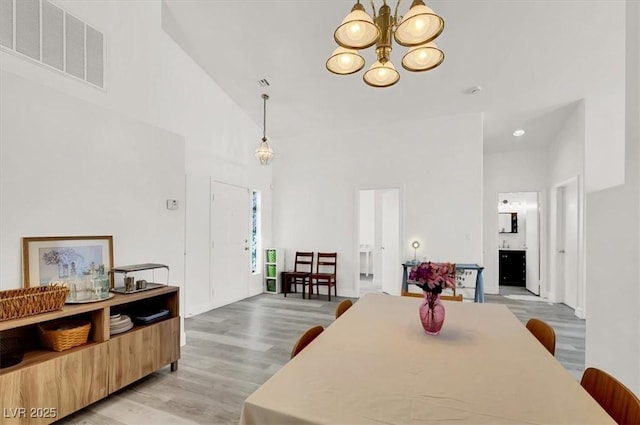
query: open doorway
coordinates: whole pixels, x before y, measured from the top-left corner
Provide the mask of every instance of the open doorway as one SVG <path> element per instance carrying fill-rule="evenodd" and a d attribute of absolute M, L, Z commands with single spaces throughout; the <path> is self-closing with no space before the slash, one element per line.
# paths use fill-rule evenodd
<path fill-rule="evenodd" d="M 541 268 L 541 233 L 540 194 L 536 192 L 511 192 L 498 194 L 498 220 L 499 242 L 498 269 L 500 292 L 518 294 L 525 296 L 540 295 L 542 273 Z"/>
<path fill-rule="evenodd" d="M 358 273 L 357 282 L 358 297 L 370 292 L 383 292 L 396 295 L 400 293 L 400 232 L 400 191 L 397 187 L 396 188 L 378 189 L 359 190 L 357 194 L 358 214 L 357 236 L 358 254 L 357 269 Z"/>

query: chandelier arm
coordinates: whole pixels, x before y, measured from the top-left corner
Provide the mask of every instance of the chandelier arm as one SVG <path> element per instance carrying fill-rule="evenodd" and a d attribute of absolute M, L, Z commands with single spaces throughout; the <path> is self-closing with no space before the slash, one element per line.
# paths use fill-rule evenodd
<path fill-rule="evenodd" d="M 375 22 L 376 16 L 376 11 L 375 6 L 373 0 L 370 0 L 371 7 L 373 12 L 373 19 Z"/>
<path fill-rule="evenodd" d="M 397 26 L 398 24 L 398 9 L 401 2 L 401 0 L 397 0 L 397 1 L 395 9 L 393 18 L 394 20 L 394 26 Z"/>

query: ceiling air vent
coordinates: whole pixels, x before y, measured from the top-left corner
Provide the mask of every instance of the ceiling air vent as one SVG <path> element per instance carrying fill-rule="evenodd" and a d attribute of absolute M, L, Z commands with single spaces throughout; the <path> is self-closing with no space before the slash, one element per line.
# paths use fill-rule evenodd
<path fill-rule="evenodd" d="M 268 79 L 261 79 L 257 81 L 261 87 L 266 87 L 270 86 L 270 83 L 266 80 Z"/>
<path fill-rule="evenodd" d="M 104 88 L 105 41 L 102 33 L 47 0 L 0 0 L 0 48 L 8 50 L 20 56 L 59 71 L 95 86 Z"/>

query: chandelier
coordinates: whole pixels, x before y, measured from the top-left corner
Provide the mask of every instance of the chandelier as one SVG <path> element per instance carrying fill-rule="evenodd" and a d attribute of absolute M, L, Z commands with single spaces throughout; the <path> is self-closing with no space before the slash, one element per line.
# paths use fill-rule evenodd
<path fill-rule="evenodd" d="M 270 97 L 266 94 L 262 94 L 261 96 L 263 100 L 263 137 L 261 142 L 255 152 L 255 155 L 261 166 L 262 165 L 269 165 L 273 159 L 275 155 L 273 150 L 270 146 L 267 141 L 266 134 L 266 102 Z"/>
<path fill-rule="evenodd" d="M 433 41 L 441 34 L 444 28 L 444 20 L 430 8 L 426 6 L 423 0 L 414 0 L 405 16 L 398 16 L 398 7 L 401 0 L 397 1 L 394 14 L 391 14 L 391 7 L 384 1 L 377 14 L 373 0 L 370 0 L 373 11 L 373 17 L 366 13 L 363 5 L 358 1 L 334 33 L 334 38 L 338 46 L 327 61 L 326 66 L 330 72 L 341 75 L 349 75 L 357 72 L 365 66 L 365 59 L 357 52 L 375 45 L 377 59 L 363 75 L 364 83 L 374 87 L 388 87 L 398 83 L 400 75 L 391 62 L 390 55 L 392 48 L 392 36 L 398 44 L 409 48 L 402 60 L 402 67 L 411 72 L 428 71 L 440 65 L 444 59 L 444 54 Z"/>

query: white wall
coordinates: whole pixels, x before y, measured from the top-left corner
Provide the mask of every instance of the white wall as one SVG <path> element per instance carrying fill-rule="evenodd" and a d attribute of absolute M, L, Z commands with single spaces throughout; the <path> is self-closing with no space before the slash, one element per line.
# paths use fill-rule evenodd
<path fill-rule="evenodd" d="M 184 210 L 170 211 L 166 209 L 166 199 L 176 199 L 184 205 L 184 141 L 182 137 L 39 85 L 1 70 L 2 95 L 0 99 L 0 151 L 0 222 L 1 244 L 0 269 L 2 273 L 0 289 L 8 289 L 21 286 L 21 237 L 33 236 L 113 235 L 114 265 L 154 262 L 168 264 L 175 284 L 182 285 L 183 268 Z"/>
<path fill-rule="evenodd" d="M 32 82 L 34 91 L 41 84 L 100 107 L 179 135 L 185 139 L 183 172 L 196 179 L 212 177 L 222 181 L 262 190 L 263 194 L 263 214 L 266 244 L 271 244 L 271 192 L 269 186 L 271 178 L 271 167 L 259 167 L 251 155 L 260 140 L 261 128 L 251 121 L 210 78 L 161 28 L 162 9 L 160 0 L 121 2 L 106 0 L 60 0 L 55 3 L 69 11 L 104 33 L 107 45 L 107 59 L 105 71 L 106 90 L 102 91 L 8 53 L 0 51 L 0 69 L 18 75 Z M 187 234 L 186 291 L 199 296 L 202 291 L 208 291 L 209 267 L 209 255 L 199 251 L 212 246 L 199 238 L 208 235 L 209 212 L 204 202 L 193 204 L 186 225 L 192 231 Z M 137 243 L 130 245 L 137 259 L 146 253 L 138 250 L 150 242 L 142 237 Z M 3 253 L 17 250 L 16 241 L 6 240 L 3 234 L 2 243 Z M 251 277 L 254 293 L 262 290 L 262 278 L 258 275 Z M 178 284 L 183 280 L 183 273 L 171 273 L 173 283 Z M 19 283 L 4 279 L 4 266 L 2 272 L 4 285 L 19 286 Z M 28 217 L 28 211 L 16 210 L 15 216 Z M 180 266 L 171 263 L 172 269 L 182 270 L 184 260 L 179 259 Z M 116 261 L 120 260 L 123 247 L 115 252 Z M 147 225 L 162 229 L 159 223 L 151 222 Z M 65 125 L 75 125 L 77 120 L 71 119 Z M 96 233 L 91 229 L 82 229 L 82 233 Z M 7 183 L 2 181 L 0 187 L 4 191 Z M 57 105 L 51 104 L 47 107 L 54 111 Z M 9 269 L 16 269 L 19 264 L 11 264 Z M 41 203 L 42 199 L 34 199 L 34 204 Z M 184 251 L 185 240 L 180 243 Z M 197 255 L 192 255 L 193 250 L 198 250 Z"/>
<path fill-rule="evenodd" d="M 504 235 L 498 233 L 498 206 L 499 202 L 498 193 L 503 192 L 540 192 L 543 211 L 547 184 L 548 162 L 546 149 L 535 149 L 533 150 L 493 153 L 484 155 L 483 184 L 484 190 L 483 205 L 484 219 L 483 224 L 484 238 L 483 243 L 485 292 L 495 294 L 499 293 L 498 270 L 498 246 L 501 242 Z"/>
<path fill-rule="evenodd" d="M 565 123 L 549 148 L 549 199 L 547 212 L 549 249 L 548 250 L 548 277 L 547 284 L 541 286 L 541 294 L 553 301 L 562 301 L 564 296 L 561 292 L 565 290 L 562 282 L 558 282 L 557 269 L 557 218 L 557 193 L 559 185 L 564 185 L 570 180 L 577 179 L 578 201 L 578 251 L 577 302 L 575 311 L 578 316 L 584 318 L 585 301 L 584 297 L 585 287 L 585 244 L 584 240 L 585 226 L 584 216 L 585 208 L 584 198 L 585 184 L 585 157 L 587 124 L 586 123 L 586 100 L 577 102 L 574 110 Z"/>
<path fill-rule="evenodd" d="M 640 395 L 640 192 L 640 52 L 640 3 L 627 0 L 626 91 L 626 153 L 625 184 L 614 188 L 587 194 L 587 237 L 586 348 L 586 366 L 595 366 L 603 369 L 617 377 L 635 393 Z"/>
<path fill-rule="evenodd" d="M 417 123 L 382 123 L 381 128 L 357 128 L 347 132 L 328 129 L 326 134 L 309 134 L 305 144 L 282 140 L 278 166 L 274 168 L 274 223 L 277 246 L 286 248 L 289 255 L 296 250 L 338 251 L 338 294 L 355 295 L 355 212 L 357 188 L 400 187 L 404 230 L 401 258 L 413 258 L 411 240 L 421 240 L 420 255 L 436 261 L 481 262 L 482 124 L 480 115 L 470 114 L 421 121 Z M 400 285 L 402 269 L 399 263 L 397 280 Z M 309 193 L 309 198 L 301 199 L 300 193 Z"/>

